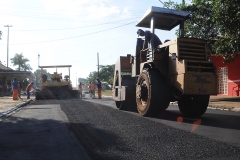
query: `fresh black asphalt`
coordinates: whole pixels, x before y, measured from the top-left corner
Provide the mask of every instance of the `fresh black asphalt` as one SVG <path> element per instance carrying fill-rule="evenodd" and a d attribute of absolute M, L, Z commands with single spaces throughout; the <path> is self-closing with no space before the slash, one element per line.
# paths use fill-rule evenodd
<path fill-rule="evenodd" d="M 206 113 L 200 118 L 196 119 L 191 119 L 187 117 L 183 117 L 180 112 L 177 105 L 170 105 L 167 110 L 158 114 L 154 117 L 145 117 L 146 119 L 167 125 L 176 128 L 197 134 L 206 137 L 227 143 L 235 146 L 240 147 L 240 124 L 239 126 L 240 118 L 240 112 L 236 112 L 228 111 L 213 109 L 208 109 Z M 100 100 L 87 98 L 86 97 L 85 101 L 96 103 L 116 109 L 115 102 L 110 98 L 105 98 Z M 127 113 L 132 114 L 135 116 L 141 116 L 137 113 L 129 112 Z"/>
<path fill-rule="evenodd" d="M 148 118 L 137 116 L 128 112 L 117 110 L 103 105 L 82 100 L 63 100 L 59 101 L 54 100 L 50 101 L 34 101 L 33 104 L 60 104 L 62 110 L 66 115 L 75 134 L 78 138 L 79 142 L 88 156 L 92 159 L 138 159 L 147 159 L 145 160 L 154 159 L 240 159 L 240 148 L 229 144 L 179 129 L 151 120 Z"/>

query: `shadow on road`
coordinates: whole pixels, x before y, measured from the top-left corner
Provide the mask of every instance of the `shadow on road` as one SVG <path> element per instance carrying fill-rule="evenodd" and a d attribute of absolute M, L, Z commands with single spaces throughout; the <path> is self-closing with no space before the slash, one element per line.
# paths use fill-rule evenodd
<path fill-rule="evenodd" d="M 86 112 L 85 115 L 89 112 L 96 112 L 96 107 L 101 110 L 102 106 L 98 104 L 94 104 L 90 102 L 85 102 L 86 106 L 78 105 L 84 102 L 80 99 L 74 99 L 70 101 L 60 100 L 46 100 L 48 101 L 43 100 L 32 102 L 35 106 L 34 109 L 40 109 L 43 107 L 35 107 L 39 105 L 52 104 L 60 104 L 62 109 L 67 116 L 69 121 L 70 127 L 69 129 L 73 131 L 77 137 L 80 143 L 83 147 L 87 154 L 92 159 L 125 159 L 121 157 L 123 152 L 131 152 L 131 149 L 127 145 L 123 139 L 116 134 L 107 130 L 104 130 L 95 125 L 91 123 L 81 123 L 79 117 L 83 117 L 84 112 Z M 81 108 L 86 110 L 82 110 L 82 114 L 78 112 L 81 111 Z M 93 110 L 90 108 L 94 107 Z M 33 108 L 28 108 L 31 109 Z M 52 123 L 54 122 L 49 122 Z"/>
<path fill-rule="evenodd" d="M 25 118 L 13 117 L 11 116 L 4 119 L 0 124 L 0 154 L 3 159 L 18 159 L 64 159 L 87 159 L 82 154 L 88 155 L 90 159 L 121 159 L 120 154 L 112 154 L 110 157 L 109 154 L 102 154 L 104 153 L 117 151 L 120 152 L 129 152 L 130 150 L 119 136 L 105 130 L 102 130 L 96 127 L 91 124 L 83 123 L 64 123 L 54 120 L 40 120 L 33 118 Z M 64 130 L 67 126 L 67 132 Z M 44 108 L 36 108 L 39 109 L 46 109 Z M 76 134 L 77 140 L 75 137 Z M 73 133 L 74 131 L 75 135 Z"/>

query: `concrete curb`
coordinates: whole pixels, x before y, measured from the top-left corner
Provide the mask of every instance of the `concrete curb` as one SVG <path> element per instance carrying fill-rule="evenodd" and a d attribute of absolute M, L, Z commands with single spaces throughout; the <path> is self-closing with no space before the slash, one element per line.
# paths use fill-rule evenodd
<path fill-rule="evenodd" d="M 214 109 L 218 110 L 227 111 L 240 112 L 240 108 L 231 108 L 233 109 L 223 108 L 219 107 L 219 106 L 210 105 L 209 104 L 208 109 Z M 170 102 L 170 105 L 176 105 L 177 107 L 178 103 L 176 102 Z"/>
<path fill-rule="evenodd" d="M 240 108 L 235 108 L 231 110 L 234 112 L 240 112 Z"/>
<path fill-rule="evenodd" d="M 214 109 L 218 110 L 227 111 L 240 112 L 240 108 L 232 108 L 230 109 L 226 108 L 222 108 L 218 106 L 210 105 L 209 104 L 208 109 Z M 177 100 L 176 102 L 170 102 L 170 105 L 174 105 L 177 106 L 178 104 Z M 102 97 L 108 98 L 112 98 L 112 96 L 104 96 Z"/>
<path fill-rule="evenodd" d="M 112 96 L 104 96 L 104 95 L 101 97 L 108 98 L 112 98 Z"/>
<path fill-rule="evenodd" d="M 4 112 L 1 112 L 0 114 L 0 118 L 2 118 L 6 116 L 14 111 L 19 109 L 30 103 L 32 100 L 31 99 L 23 103 L 19 104 L 16 106 L 12 108 L 11 109 Z"/>

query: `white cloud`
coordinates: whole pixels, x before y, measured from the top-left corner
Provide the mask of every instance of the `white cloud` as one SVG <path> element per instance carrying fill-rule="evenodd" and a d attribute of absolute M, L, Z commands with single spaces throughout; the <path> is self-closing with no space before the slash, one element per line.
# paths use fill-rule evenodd
<path fill-rule="evenodd" d="M 132 13 L 129 11 L 128 7 L 124 7 L 121 17 L 122 18 L 131 18 L 132 17 Z"/>
<path fill-rule="evenodd" d="M 84 0 L 78 1 L 80 0 L 67 0 L 69 1 L 63 0 L 54 0 L 49 2 L 49 0 L 44 0 L 42 1 L 47 13 L 53 15 L 57 13 L 69 18 L 80 20 L 93 20 L 106 17 L 113 14 L 118 14 L 120 13 L 120 9 L 116 6 L 110 4 L 106 4 L 107 0 L 100 0 L 96 1 Z"/>
<path fill-rule="evenodd" d="M 103 4 L 99 5 L 101 6 L 96 5 L 90 6 L 86 8 L 87 18 L 90 19 L 97 19 L 101 18 L 106 17 L 113 14 L 119 14 L 120 12 L 119 8 L 115 6 L 107 6 Z"/>

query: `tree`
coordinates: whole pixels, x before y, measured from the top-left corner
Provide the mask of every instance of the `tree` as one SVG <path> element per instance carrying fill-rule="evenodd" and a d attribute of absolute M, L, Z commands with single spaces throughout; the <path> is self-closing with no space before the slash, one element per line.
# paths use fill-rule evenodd
<path fill-rule="evenodd" d="M 179 10 L 187 11 L 191 13 L 191 18 L 185 22 L 185 37 L 189 37 L 198 38 L 206 40 L 209 48 L 215 53 L 224 57 L 225 62 L 229 62 L 233 61 L 240 49 L 240 23 L 239 19 L 240 15 L 239 11 L 240 7 L 238 0 L 230 0 L 226 1 L 222 0 L 192 0 L 192 4 L 178 4 L 171 1 L 165 3 L 165 7 L 172 8 Z"/>
<path fill-rule="evenodd" d="M 17 70 L 20 71 L 28 71 L 32 70 L 31 66 L 28 64 L 26 63 L 30 61 L 26 58 L 25 59 L 22 53 L 18 54 L 17 52 L 14 57 L 10 59 L 14 66 L 18 66 Z"/>
<path fill-rule="evenodd" d="M 88 84 L 87 79 L 81 78 L 82 77 L 78 78 L 78 85 L 81 81 L 82 84 L 87 84 L 87 82 Z"/>
<path fill-rule="evenodd" d="M 95 71 L 91 72 L 87 78 L 88 82 L 95 81 L 96 77 L 98 77 L 99 77 L 101 81 L 107 82 L 112 85 L 113 83 L 114 71 L 115 65 L 107 65 L 105 66 L 100 66 L 99 76 L 98 76 L 98 72 Z"/>
<path fill-rule="evenodd" d="M 95 82 L 97 75 L 98 77 L 98 72 L 94 71 L 92 73 L 91 71 L 87 78 L 87 81 L 90 82 L 94 81 Z"/>
<path fill-rule="evenodd" d="M 41 75 L 41 69 L 36 69 L 38 70 L 34 71 L 33 75 L 34 74 L 36 78 L 36 86 L 40 85 Z M 43 69 L 42 72 L 42 74 L 45 74 L 49 77 L 47 78 L 51 78 L 51 74 L 49 72 L 48 73 L 46 69 Z"/>
<path fill-rule="evenodd" d="M 220 35 L 217 39 L 216 43 L 215 44 L 215 49 L 217 53 L 220 53 L 224 55 L 225 61 L 233 61 L 237 54 L 240 50 L 240 11 L 240 5 L 239 0 L 214 0 L 212 9 L 214 12 L 214 17 L 213 17 L 216 22 L 217 25 L 220 26 Z"/>
<path fill-rule="evenodd" d="M 101 66 L 101 69 L 99 73 L 99 78 L 103 81 L 107 82 L 112 85 L 113 83 L 114 73 L 115 65 L 108 65 L 106 66 Z"/>

